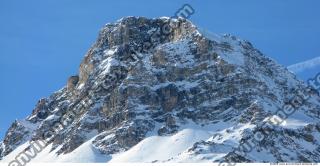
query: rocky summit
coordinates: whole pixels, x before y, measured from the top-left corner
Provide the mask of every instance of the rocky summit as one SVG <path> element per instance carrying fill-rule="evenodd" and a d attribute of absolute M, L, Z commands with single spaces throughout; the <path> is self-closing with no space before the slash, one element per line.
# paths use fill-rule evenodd
<path fill-rule="evenodd" d="M 40 141 L 46 144 L 30 162 L 320 162 L 320 99 L 317 93 L 285 68 L 264 55 L 249 42 L 230 35 L 216 35 L 200 29 L 184 18 L 170 18 L 164 17 L 152 19 L 141 17 L 125 17 L 114 23 L 106 24 L 101 30 L 95 43 L 89 50 L 80 65 L 79 74 L 69 78 L 64 87 L 47 98 L 40 99 L 30 116 L 22 120 L 16 120 L 8 130 L 4 139 L 0 144 L 0 154 L 1 162 L 12 162 L 20 152 L 25 152 L 33 148 L 32 142 Z"/>

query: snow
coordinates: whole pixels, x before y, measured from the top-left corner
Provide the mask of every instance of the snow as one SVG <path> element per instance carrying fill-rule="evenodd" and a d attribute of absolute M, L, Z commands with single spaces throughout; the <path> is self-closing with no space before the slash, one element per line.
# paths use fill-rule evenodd
<path fill-rule="evenodd" d="M 245 59 L 243 55 L 243 49 L 239 43 L 241 42 L 241 40 L 236 38 L 233 38 L 228 35 L 224 35 L 224 36 L 212 33 L 206 30 L 199 28 L 198 29 L 198 34 L 202 35 L 208 39 L 212 41 L 214 41 L 220 44 L 222 44 L 229 43 L 232 49 L 231 53 L 229 50 L 228 52 L 219 50 L 218 53 L 219 57 L 231 64 L 233 64 L 239 66 L 243 66 L 245 61 Z"/>
<path fill-rule="evenodd" d="M 92 142 L 95 138 L 95 137 L 91 139 L 83 144 L 75 150 L 72 152 L 58 157 L 57 162 L 64 162 L 91 163 L 93 162 L 98 163 L 104 163 L 110 160 L 110 156 L 106 156 L 102 154 L 94 147 L 93 148 Z"/>
<path fill-rule="evenodd" d="M 247 154 L 249 157 L 253 158 L 258 161 L 266 161 L 264 162 L 276 161 L 276 159 L 272 154 L 271 152 L 264 149 L 263 149 L 258 152 L 257 149 L 253 148 L 255 149 L 251 149 L 253 150 Z"/>
<path fill-rule="evenodd" d="M 189 153 L 191 152 L 186 151 L 180 155 L 178 157 L 171 160 L 169 162 L 175 163 L 179 162 L 180 163 L 205 163 L 210 162 L 221 159 L 223 157 L 229 152 L 232 150 L 232 147 L 227 145 L 220 144 L 216 144 L 210 147 L 206 146 L 207 147 L 202 147 L 201 152 L 200 154 L 194 155 L 194 153 Z M 214 147 L 214 151 L 212 154 L 212 150 Z"/>
<path fill-rule="evenodd" d="M 51 115 L 50 115 L 44 120 L 47 121 L 56 119 L 60 118 L 59 117 L 53 114 Z"/>
<path fill-rule="evenodd" d="M 231 124 L 227 124 L 223 125 L 221 122 L 215 125 L 222 126 L 223 130 L 217 130 L 214 135 L 213 135 L 208 139 L 203 141 L 214 143 L 210 146 L 204 145 L 200 145 L 201 149 L 201 153 L 199 154 L 195 154 L 194 151 L 185 150 L 184 152 L 177 156 L 173 157 L 173 159 L 169 161 L 172 162 L 211 162 L 220 159 L 226 155 L 236 147 L 239 145 L 239 140 L 240 142 L 244 130 L 252 129 L 255 125 L 247 124 L 232 126 Z"/>
<path fill-rule="evenodd" d="M 282 124 L 280 125 L 285 128 L 296 129 L 303 127 L 309 124 L 305 122 L 297 119 L 289 118 L 285 120 L 284 120 Z"/>
<path fill-rule="evenodd" d="M 155 135 L 148 137 L 127 151 L 113 156 L 110 161 L 111 163 L 132 162 L 152 162 L 156 161 L 156 160 L 160 162 L 169 160 L 181 154 L 186 151 L 194 145 L 194 143 L 201 141 L 205 141 L 209 139 L 216 133 L 220 130 L 227 128 L 230 125 L 222 122 L 212 125 L 207 125 L 202 127 L 195 124 L 189 121 L 181 130 L 175 134 L 170 136 L 157 136 Z M 174 148 L 171 146 L 174 145 Z"/>
<path fill-rule="evenodd" d="M 310 142 L 305 141 L 307 140 L 300 139 L 296 139 L 295 142 L 302 148 L 306 149 L 308 151 L 316 151 L 318 147 L 318 145 L 317 147 L 314 143 Z"/>
<path fill-rule="evenodd" d="M 18 123 L 19 123 L 25 127 L 30 131 L 33 131 L 37 129 L 38 125 L 38 123 L 36 124 L 30 123 L 29 121 L 22 119 L 24 120 L 19 120 Z"/>
<path fill-rule="evenodd" d="M 303 128 L 305 126 L 313 122 L 314 120 L 306 115 L 302 112 L 298 111 L 295 111 L 295 112 L 287 117 L 282 118 L 276 115 L 274 115 L 270 117 L 265 118 L 263 121 L 269 120 L 275 124 L 276 124 L 280 122 L 282 123 L 278 124 L 279 125 L 284 128 L 293 129 Z"/>
<path fill-rule="evenodd" d="M 106 74 L 110 72 L 111 65 L 112 66 L 114 66 L 119 65 L 119 61 L 118 61 L 115 59 L 111 57 L 108 57 L 108 58 L 102 61 L 101 66 L 103 69 L 104 67 L 104 72 L 102 73 Z"/>
<path fill-rule="evenodd" d="M 172 84 L 179 88 L 179 90 L 183 90 L 190 89 L 199 85 L 199 83 L 197 82 L 190 82 L 183 80 L 184 81 L 169 82 L 169 81 L 162 83 L 156 85 L 151 87 L 153 89 L 151 90 L 156 90 L 161 88 L 164 87 L 168 86 L 168 85 Z"/>
<path fill-rule="evenodd" d="M 208 132 L 189 129 L 185 129 L 172 136 L 166 136 L 162 137 L 158 136 L 152 136 L 143 140 L 137 145 L 132 148 L 128 151 L 113 158 L 110 162 L 151 162 L 157 160 L 161 161 L 170 159 L 173 156 L 175 156 L 182 152 L 193 145 L 193 143 L 207 138 L 211 136 Z M 175 148 L 171 148 L 172 145 L 175 145 Z"/>
<path fill-rule="evenodd" d="M 234 64 L 239 66 L 243 66 L 244 64 L 244 59 L 242 54 L 240 53 L 233 52 L 233 53 L 226 54 L 222 54 L 217 57 L 221 58 L 227 62 L 231 64 Z"/>
<path fill-rule="evenodd" d="M 158 29 L 156 28 L 152 28 L 146 32 L 149 34 L 151 34 L 155 33 Z"/>
<path fill-rule="evenodd" d="M 99 76 L 102 77 L 108 74 L 109 72 L 110 74 L 110 70 L 112 66 L 118 66 L 123 65 L 123 64 L 113 57 L 109 56 L 111 57 L 109 57 L 102 61 L 100 65 L 97 67 L 103 70 L 100 71 L 102 71 Z"/>
<path fill-rule="evenodd" d="M 210 139 L 215 132 L 222 129 L 228 124 L 210 125 L 202 127 L 190 123 L 184 126 L 185 128 L 173 135 L 169 136 L 155 136 L 155 135 L 148 137 L 135 146 L 129 150 L 125 152 L 116 155 L 110 156 L 104 155 L 99 152 L 94 146 L 93 148 L 92 141 L 97 137 L 94 137 L 83 144 L 72 152 L 67 154 L 59 155 L 59 156 L 55 153 L 62 147 L 59 147 L 53 151 L 51 151 L 52 147 L 52 144 L 49 145 L 41 152 L 31 161 L 32 163 L 59 162 L 74 162 L 81 163 L 96 162 L 100 163 L 109 161 L 114 163 L 125 162 L 151 162 L 157 160 L 164 161 L 170 159 L 175 156 L 177 156 L 193 146 L 193 144 L 202 140 L 206 140 Z M 3 159 L 4 162 L 8 162 L 15 158 L 19 153 L 29 146 L 28 142 L 19 147 Z M 170 148 L 173 144 L 176 148 Z"/>
<path fill-rule="evenodd" d="M 218 42 L 219 43 L 223 42 L 222 41 L 223 36 L 216 34 L 201 28 L 196 29 L 198 30 L 198 34 L 201 35 L 205 36 L 207 39 Z"/>
<path fill-rule="evenodd" d="M 195 62 L 194 59 L 194 55 L 191 54 L 190 46 L 189 41 L 190 43 L 190 40 L 184 39 L 185 40 L 180 40 L 172 42 L 166 43 L 157 47 L 156 50 L 162 50 L 166 52 L 167 65 L 171 65 L 177 67 L 183 68 L 184 67 L 189 67 L 193 66 Z"/>
<path fill-rule="evenodd" d="M 108 161 L 108 157 L 103 156 L 92 147 L 92 140 L 90 140 L 85 143 L 72 152 L 70 153 L 58 156 L 56 153 L 60 147 L 55 150 L 51 152 L 52 144 L 48 145 L 41 153 L 37 155 L 38 156 L 31 161 L 31 162 L 35 163 L 58 162 L 81 163 L 100 162 L 104 162 Z"/>
<path fill-rule="evenodd" d="M 60 155 L 58 156 L 56 152 L 61 148 L 61 146 L 56 149 L 53 151 L 51 151 L 52 147 L 52 143 L 45 148 L 39 153 L 37 155 L 34 159 L 31 160 L 31 163 L 39 163 L 54 162 L 83 163 L 104 163 L 110 160 L 110 156 L 108 156 L 101 154 L 94 146 L 93 148 L 92 141 L 97 137 L 93 137 L 93 138 L 84 143 L 79 147 L 72 152 L 67 154 Z M 8 155 L 4 157 L 4 159 L 0 162 L 8 163 L 15 159 L 16 156 L 27 148 L 30 144 L 31 143 L 27 142 L 26 143 L 20 146 Z"/>
<path fill-rule="evenodd" d="M 314 68 L 319 67 L 320 63 L 320 57 L 316 57 L 316 58 L 311 59 L 295 64 L 291 65 L 287 67 L 288 70 L 294 73 L 300 73 L 306 70 Z"/>
<path fill-rule="evenodd" d="M 170 17 L 164 16 L 160 17 L 160 19 L 162 19 L 166 20 L 170 19 Z"/>
<path fill-rule="evenodd" d="M 86 84 L 82 83 L 78 85 L 77 89 L 80 90 L 84 87 L 84 85 Z"/>
<path fill-rule="evenodd" d="M 254 128 L 255 126 L 251 124 L 245 124 L 241 125 L 233 126 L 229 128 L 227 128 L 225 129 L 220 132 L 217 133 L 221 136 L 223 137 L 218 137 L 210 138 L 210 142 L 211 141 L 218 143 L 222 143 L 224 144 L 228 143 L 228 145 L 238 145 L 240 140 L 242 139 L 242 134 L 244 130 L 249 130 Z"/>
<path fill-rule="evenodd" d="M 25 143 L 19 146 L 13 151 L 2 159 L 1 162 L 5 163 L 9 163 L 17 157 L 15 156 L 18 156 L 23 150 L 24 152 L 24 148 L 25 150 L 30 144 L 29 142 L 25 142 Z"/>
<path fill-rule="evenodd" d="M 117 51 L 117 47 L 114 49 L 108 49 L 104 51 L 104 54 L 108 56 L 111 55 L 112 55 Z"/>

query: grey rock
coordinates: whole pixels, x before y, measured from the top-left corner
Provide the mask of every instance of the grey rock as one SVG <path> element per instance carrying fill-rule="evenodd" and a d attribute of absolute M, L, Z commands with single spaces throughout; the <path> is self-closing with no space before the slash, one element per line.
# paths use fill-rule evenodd
<path fill-rule="evenodd" d="M 67 85 L 47 98 L 40 100 L 30 116 L 25 119 L 22 123 L 16 122 L 10 127 L 0 148 L 0 158 L 8 154 L 17 147 L 27 141 L 44 139 L 47 132 L 53 130 L 53 126 L 63 124 L 62 129 L 56 132 L 50 142 L 53 150 L 57 150 L 58 155 L 72 152 L 85 142 L 93 138 L 92 145 L 103 154 L 110 155 L 128 150 L 150 135 L 170 136 L 180 131 L 182 126 L 191 121 L 200 126 L 213 125 L 221 123 L 227 123 L 236 126 L 248 124 L 255 127 L 241 131 L 240 142 L 244 142 L 253 137 L 259 131 L 269 131 L 268 138 L 259 143 L 254 149 L 260 155 L 265 148 L 274 158 L 274 162 L 320 162 L 320 148 L 313 150 L 302 148 L 298 140 L 304 140 L 318 147 L 320 141 L 316 134 L 320 132 L 319 118 L 315 116 L 319 111 L 320 105 L 319 96 L 307 90 L 307 86 L 287 70 L 265 56 L 248 42 L 229 35 L 222 36 L 217 39 L 203 35 L 192 23 L 184 19 L 170 19 L 166 18 L 150 19 L 142 17 L 126 17 L 115 23 L 105 25 L 100 32 L 97 40 L 87 53 L 79 67 L 79 76 L 71 76 L 68 80 Z M 281 108 L 299 93 L 310 95 L 311 99 L 304 102 L 302 107 L 310 110 L 301 113 L 313 120 L 306 129 L 287 129 L 280 126 L 268 130 L 261 125 L 264 119 L 275 114 L 278 108 Z M 220 152 L 227 155 L 215 161 L 252 162 L 272 162 L 270 161 L 261 161 L 253 156 L 239 154 L 234 150 L 240 145 L 233 145 L 215 140 L 203 140 L 194 144 L 188 151 L 188 155 L 208 155 L 202 159 L 211 162 L 210 155 Z M 169 26 L 170 31 L 164 32 L 160 29 L 164 26 Z M 229 135 L 233 134 L 234 130 L 228 129 L 225 134 Z M 295 153 L 286 154 L 279 149 L 284 149 Z M 171 160 L 178 159 L 173 156 Z"/>

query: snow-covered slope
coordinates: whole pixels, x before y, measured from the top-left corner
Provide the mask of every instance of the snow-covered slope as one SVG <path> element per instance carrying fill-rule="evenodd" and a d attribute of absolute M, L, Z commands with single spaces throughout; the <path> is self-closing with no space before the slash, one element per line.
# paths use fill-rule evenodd
<path fill-rule="evenodd" d="M 9 130 L 0 147 L 0 158 L 3 157 L 1 162 L 10 162 L 22 151 L 27 151 L 32 148 L 27 144 L 31 141 L 47 141 L 47 147 L 36 155 L 30 162 L 221 162 L 320 162 L 320 99 L 317 93 L 282 66 L 265 56 L 248 42 L 230 35 L 214 35 L 199 29 L 186 19 L 173 19 L 167 18 L 149 19 L 141 17 L 128 17 L 106 26 L 100 31 L 97 41 L 90 49 L 80 65 L 79 75 L 70 77 L 66 86 L 49 97 L 40 100 L 30 116 L 21 121 L 16 121 Z M 253 143 L 249 150 L 244 146 L 259 134 L 263 134 L 264 138 Z M 283 123 L 271 123 L 281 118 Z M 283 110 L 290 114 L 283 116 Z M 286 109 L 293 105 L 291 112 Z"/>

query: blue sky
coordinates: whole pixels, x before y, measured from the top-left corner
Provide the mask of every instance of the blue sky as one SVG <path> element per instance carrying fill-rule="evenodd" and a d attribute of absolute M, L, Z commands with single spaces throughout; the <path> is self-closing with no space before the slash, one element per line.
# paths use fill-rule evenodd
<path fill-rule="evenodd" d="M 320 25 L 319 21 L 320 11 L 320 1 L 316 0 L 243 0 L 239 1 L 233 0 L 195 0 L 191 1 L 179 0 L 116 0 L 112 1 L 102 0 L 29 0 L 25 1 L 11 0 L 0 0 L 0 73 L 1 77 L 0 84 L 0 139 L 14 120 L 23 118 L 30 114 L 39 98 L 45 97 L 64 86 L 68 77 L 77 73 L 80 62 L 86 52 L 96 39 L 98 31 L 104 24 L 115 21 L 124 16 L 144 16 L 148 17 L 171 16 L 185 3 L 192 5 L 196 12 L 190 19 L 197 25 L 215 33 L 230 33 L 250 41 L 265 54 L 286 66 L 320 56 L 319 38 L 320 34 Z M 311 70 L 300 73 L 302 78 L 310 77 L 320 70 L 313 68 L 311 74 Z"/>

